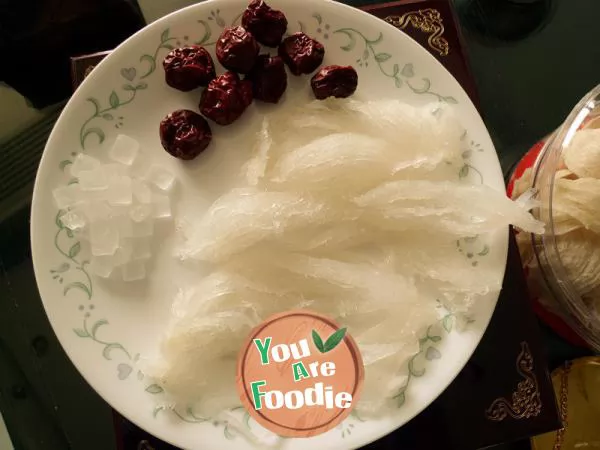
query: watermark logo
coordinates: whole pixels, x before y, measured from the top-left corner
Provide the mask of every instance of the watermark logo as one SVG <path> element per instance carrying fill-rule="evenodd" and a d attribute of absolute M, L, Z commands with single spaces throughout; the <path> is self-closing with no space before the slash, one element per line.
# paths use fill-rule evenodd
<path fill-rule="evenodd" d="M 237 374 L 237 386 L 242 401 L 251 416 L 264 427 L 282 436 L 293 437 L 309 437 L 323 433 L 334 427 L 347 417 L 358 400 L 364 376 L 363 362 L 357 346 L 346 328 L 341 328 L 329 318 L 310 311 L 300 310 L 274 315 L 253 330 L 241 350 L 238 361 Z"/>

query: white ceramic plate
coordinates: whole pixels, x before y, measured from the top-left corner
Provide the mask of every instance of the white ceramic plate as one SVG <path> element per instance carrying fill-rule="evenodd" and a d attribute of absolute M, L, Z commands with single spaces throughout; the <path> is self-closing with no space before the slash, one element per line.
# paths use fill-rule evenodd
<path fill-rule="evenodd" d="M 52 197 L 52 189 L 69 182 L 68 167 L 78 152 L 104 156 L 119 132 L 138 139 L 160 164 L 177 174 L 180 183 L 175 211 L 182 218 L 190 211 L 201 212 L 230 182 L 227 174 L 234 173 L 248 151 L 244 143 L 258 128 L 263 110 L 253 105 L 242 120 L 225 130 L 217 130 L 212 148 L 192 163 L 183 163 L 165 154 L 158 140 L 158 122 L 169 112 L 184 107 L 197 110 L 198 93 L 180 93 L 166 86 L 161 62 L 170 47 L 200 42 L 212 51 L 222 28 L 238 21 L 246 0 L 213 0 L 189 7 L 157 21 L 127 40 L 97 67 L 72 98 L 59 119 L 45 149 L 36 182 L 31 219 L 32 251 L 38 285 L 49 319 L 66 352 L 90 385 L 121 414 L 153 434 L 180 447 L 198 449 L 242 449 L 250 446 L 228 422 L 201 419 L 192 410 L 163 410 L 157 407 L 163 393 L 136 368 L 138 357 L 154 350 L 169 313 L 171 301 L 178 288 L 199 278 L 171 257 L 176 233 L 167 231 L 159 240 L 160 250 L 149 281 L 128 286 L 101 282 L 88 273 L 86 246 L 61 225 Z M 326 45 L 325 64 L 352 64 L 359 72 L 361 98 L 396 97 L 416 105 L 436 101 L 454 103 L 466 130 L 464 159 L 456 169 L 456 178 L 467 178 L 504 190 L 500 165 L 485 126 L 468 97 L 452 76 L 414 40 L 379 19 L 342 4 L 323 0 L 272 0 L 272 6 L 284 10 L 289 22 L 289 31 L 303 30 Z M 410 378 L 406 390 L 397 392 L 398 408 L 393 415 L 381 420 L 365 420 L 355 415 L 326 434 L 307 440 L 285 440 L 284 449 L 358 447 L 385 435 L 414 417 L 440 394 L 464 366 L 480 340 L 495 307 L 497 296 L 480 301 L 465 332 L 455 333 L 455 318 L 449 315 L 431 328 L 421 341 L 421 352 L 409 362 Z M 491 267 L 503 274 L 507 251 L 508 230 L 497 235 L 458 243 L 457 250 L 472 260 L 474 268 Z M 291 84 L 308 89 L 308 76 Z"/>

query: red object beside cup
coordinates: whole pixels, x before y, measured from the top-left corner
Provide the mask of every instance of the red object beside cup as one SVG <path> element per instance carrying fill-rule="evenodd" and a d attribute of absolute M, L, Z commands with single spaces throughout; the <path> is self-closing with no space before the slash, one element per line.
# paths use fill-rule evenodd
<path fill-rule="evenodd" d="M 580 347 L 589 348 L 588 344 L 561 318 L 555 314 L 549 311 L 540 303 L 539 298 L 535 293 L 530 292 L 530 298 L 534 310 L 537 316 L 547 325 L 562 338 L 573 345 Z M 518 163 L 510 177 L 507 188 L 507 194 L 510 198 L 513 192 L 515 183 L 524 173 L 528 169 L 533 167 L 539 155 L 545 144 L 545 140 L 540 140 L 528 151 Z M 527 267 L 524 267 L 525 276 L 528 278 L 531 276 Z"/>

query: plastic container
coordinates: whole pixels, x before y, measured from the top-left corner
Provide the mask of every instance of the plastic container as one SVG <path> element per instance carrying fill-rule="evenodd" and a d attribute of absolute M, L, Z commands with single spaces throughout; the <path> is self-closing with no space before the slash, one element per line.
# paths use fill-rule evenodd
<path fill-rule="evenodd" d="M 555 236 L 555 224 L 553 220 L 553 203 L 555 195 L 555 175 L 557 170 L 565 168 L 562 158 L 563 151 L 567 148 L 578 130 L 589 127 L 600 128 L 600 84 L 590 92 L 576 105 L 560 128 L 532 148 L 515 169 L 508 188 L 508 195 L 514 197 L 529 187 L 536 189 L 540 207 L 533 211 L 534 215 L 546 224 L 545 234 L 538 236 L 520 233 L 517 237 L 531 294 L 538 313 L 544 321 L 565 338 L 577 345 L 587 345 L 600 353 L 600 313 L 595 305 L 600 305 L 600 297 L 594 303 L 588 293 L 579 292 L 567 273 L 556 240 L 565 238 Z M 600 266 L 593 270 L 600 271 Z"/>

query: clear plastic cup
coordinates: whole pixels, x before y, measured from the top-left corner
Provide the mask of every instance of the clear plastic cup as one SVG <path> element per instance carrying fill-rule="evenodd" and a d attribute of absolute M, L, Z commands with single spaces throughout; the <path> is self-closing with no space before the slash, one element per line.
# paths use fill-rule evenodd
<path fill-rule="evenodd" d="M 546 224 L 545 235 L 535 235 L 519 233 L 517 239 L 528 278 L 531 293 L 538 305 L 564 322 L 593 349 L 600 352 L 600 289 L 596 290 L 597 294 L 580 292 L 569 277 L 557 244 L 553 208 L 555 189 L 555 173 L 565 167 L 562 157 L 564 151 L 569 145 L 578 130 L 589 127 L 600 128 L 600 84 L 587 94 L 573 109 L 562 125 L 553 133 L 532 149 L 532 153 L 525 157 L 517 168 L 518 175 L 514 175 L 509 186 L 509 194 L 516 198 L 525 188 L 532 187 L 536 190 L 540 206 L 533 211 L 535 216 Z M 527 160 L 531 161 L 538 153 L 531 167 L 525 167 Z M 600 272 L 600 267 L 593 269 Z"/>

